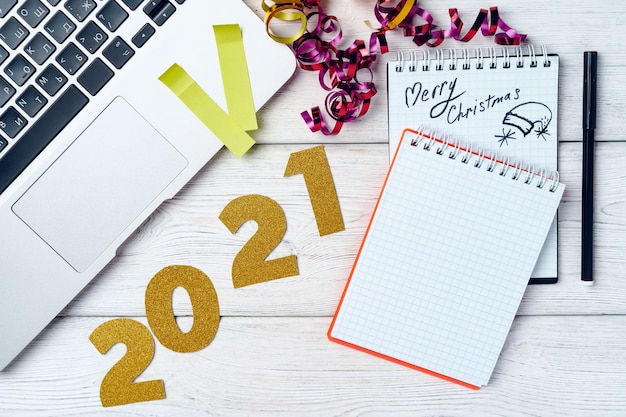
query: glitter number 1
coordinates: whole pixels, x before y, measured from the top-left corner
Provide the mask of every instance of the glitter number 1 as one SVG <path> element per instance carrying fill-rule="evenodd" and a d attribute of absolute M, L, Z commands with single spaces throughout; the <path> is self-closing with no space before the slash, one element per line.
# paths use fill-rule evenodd
<path fill-rule="evenodd" d="M 334 182 L 324 147 L 321 145 L 312 148 L 297 152 L 291 154 L 285 171 L 284 176 L 291 176 L 297 174 L 303 174 L 320 236 L 327 235 L 345 230 L 344 223 Z"/>

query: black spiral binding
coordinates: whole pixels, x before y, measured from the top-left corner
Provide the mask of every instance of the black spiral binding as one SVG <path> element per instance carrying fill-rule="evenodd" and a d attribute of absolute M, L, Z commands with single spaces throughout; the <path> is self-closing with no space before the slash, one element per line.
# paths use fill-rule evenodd
<path fill-rule="evenodd" d="M 436 49 L 433 53 L 427 49 L 422 50 L 420 54 L 417 50 L 398 51 L 395 62 L 395 72 L 404 72 L 406 63 L 409 72 L 424 71 L 442 71 L 446 69 L 453 71 L 458 69 L 467 70 L 474 68 L 478 70 L 502 68 L 524 68 L 527 63 L 531 68 L 552 66 L 550 56 L 547 52 L 545 45 L 540 46 L 541 53 L 536 54 L 534 45 L 529 45 L 525 48 L 519 46 L 515 47 L 463 49 Z"/>

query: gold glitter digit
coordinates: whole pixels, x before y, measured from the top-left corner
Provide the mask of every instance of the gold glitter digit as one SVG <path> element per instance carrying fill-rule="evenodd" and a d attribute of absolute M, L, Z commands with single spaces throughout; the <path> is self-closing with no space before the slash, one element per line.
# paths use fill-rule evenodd
<path fill-rule="evenodd" d="M 223 224 L 234 234 L 248 220 L 254 220 L 258 226 L 258 230 L 242 248 L 233 261 L 232 270 L 232 280 L 235 288 L 261 283 L 276 279 L 298 275 L 299 271 L 296 254 L 271 260 L 266 259 L 282 240 L 286 231 L 287 223 L 284 211 L 278 203 L 269 197 L 258 195 L 246 195 L 233 200 L 224 208 L 219 217 Z"/>
<path fill-rule="evenodd" d="M 145 305 L 147 319 L 154 334 L 161 344 L 172 351 L 183 353 L 199 351 L 210 344 L 217 332 L 220 319 L 219 303 L 216 291 L 209 277 L 200 270 L 190 266 L 168 266 L 157 273 L 152 279 L 146 288 Z M 193 324 L 191 329 L 185 333 L 181 331 L 177 324 L 172 305 L 172 293 L 178 287 L 182 287 L 188 292 L 193 311 Z"/>
<path fill-rule="evenodd" d="M 291 154 L 285 171 L 284 176 L 291 176 L 297 174 L 303 174 L 320 236 L 327 235 L 345 230 L 344 223 L 333 177 L 325 151 L 324 145 L 320 145 L 312 148 L 297 152 Z"/>
<path fill-rule="evenodd" d="M 165 390 L 163 380 L 155 380 L 139 382 L 134 382 L 137 377 L 142 374 L 153 359 L 155 346 L 153 337 L 145 326 L 135 320 L 120 318 L 103 323 L 94 330 L 88 338 L 101 354 L 106 354 L 115 344 L 122 343 L 127 346 L 127 352 L 109 371 L 103 379 L 100 389 L 101 402 L 104 407 L 108 407 L 146 401 L 165 399 Z"/>

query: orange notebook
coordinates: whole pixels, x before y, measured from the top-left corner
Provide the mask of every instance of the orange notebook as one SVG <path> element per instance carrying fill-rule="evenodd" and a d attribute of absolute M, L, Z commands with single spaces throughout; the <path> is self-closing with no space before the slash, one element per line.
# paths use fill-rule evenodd
<path fill-rule="evenodd" d="M 405 129 L 328 333 L 331 340 L 475 389 L 488 383 L 557 210 L 564 188 L 555 172 L 533 172 L 530 165 L 503 159 L 415 130 Z"/>

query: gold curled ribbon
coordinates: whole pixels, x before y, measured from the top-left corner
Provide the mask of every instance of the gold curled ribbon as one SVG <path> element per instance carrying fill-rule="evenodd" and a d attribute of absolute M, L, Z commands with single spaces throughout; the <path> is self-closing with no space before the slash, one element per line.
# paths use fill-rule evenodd
<path fill-rule="evenodd" d="M 159 77 L 159 80 L 165 84 L 198 118 L 202 123 L 214 133 L 235 156 L 240 157 L 254 145 L 255 141 L 230 117 L 221 108 L 191 77 L 182 67 L 175 63 Z"/>
<path fill-rule="evenodd" d="M 304 11 L 304 4 L 300 1 L 274 3 L 270 5 L 268 5 L 265 0 L 262 3 L 262 7 L 265 12 L 265 24 L 267 34 L 276 42 L 285 44 L 292 43 L 303 35 L 307 28 L 308 19 Z M 271 23 L 274 18 L 285 21 L 295 21 L 300 20 L 301 24 L 298 30 L 293 34 L 289 36 L 280 36 L 274 33 L 271 28 Z"/>
<path fill-rule="evenodd" d="M 406 0 L 399 12 L 397 16 L 386 24 L 385 26 L 381 27 L 374 27 L 368 19 L 364 23 L 369 27 L 374 30 L 378 31 L 385 30 L 392 30 L 395 28 L 405 20 L 411 11 L 413 7 L 416 3 L 416 0 Z"/>

